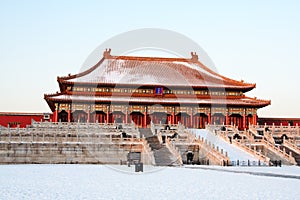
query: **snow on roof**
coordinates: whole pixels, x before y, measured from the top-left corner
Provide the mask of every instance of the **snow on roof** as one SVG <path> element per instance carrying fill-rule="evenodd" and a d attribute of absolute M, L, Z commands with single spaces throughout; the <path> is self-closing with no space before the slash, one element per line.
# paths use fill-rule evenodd
<path fill-rule="evenodd" d="M 184 65 L 192 69 L 194 69 L 200 72 L 209 76 L 211 76 L 217 79 L 222 80 L 223 80 L 222 77 L 215 74 L 211 73 L 208 71 L 204 69 L 198 65 L 194 63 L 185 62 L 181 62 L 176 61 L 172 62 L 175 64 Z"/>
<path fill-rule="evenodd" d="M 120 84 L 145 85 L 181 86 L 221 87 L 234 88 L 254 88 L 256 84 L 249 84 L 227 78 L 222 76 L 211 70 L 198 61 L 193 59 L 175 58 L 140 57 L 128 56 L 112 56 L 104 54 L 107 55 L 94 66 L 84 72 L 71 76 L 63 77 L 59 77 L 60 82 L 73 83 L 87 83 Z"/>

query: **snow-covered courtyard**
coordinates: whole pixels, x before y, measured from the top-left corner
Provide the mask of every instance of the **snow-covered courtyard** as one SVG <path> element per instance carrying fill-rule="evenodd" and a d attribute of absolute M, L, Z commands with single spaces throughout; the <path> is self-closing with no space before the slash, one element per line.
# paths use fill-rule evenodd
<path fill-rule="evenodd" d="M 300 168 L 295 166 L 278 168 L 272 167 L 230 167 L 226 168 L 222 167 L 189 166 L 185 167 L 161 167 L 144 166 L 144 173 L 134 173 L 134 167 L 120 166 L 88 165 L 0 165 L 0 199 L 223 199 L 299 199 L 300 195 L 299 187 L 300 181 Z M 260 176 L 243 173 L 236 173 L 236 171 L 265 172 L 276 174 L 294 175 L 297 178 L 287 178 Z M 233 172 L 216 171 L 216 170 L 233 170 Z"/>

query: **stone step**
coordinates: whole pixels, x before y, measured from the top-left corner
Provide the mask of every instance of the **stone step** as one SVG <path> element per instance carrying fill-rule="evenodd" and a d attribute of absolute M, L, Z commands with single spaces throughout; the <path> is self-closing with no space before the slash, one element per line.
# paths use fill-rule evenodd
<path fill-rule="evenodd" d="M 293 157 L 294 157 L 296 162 L 299 167 L 300 165 L 300 155 L 298 154 L 293 150 L 288 147 L 285 147 L 286 153 L 290 154 L 292 152 Z"/>
<path fill-rule="evenodd" d="M 161 148 L 162 146 L 159 141 L 157 137 L 158 136 L 151 136 L 153 137 L 146 138 L 146 139 L 150 146 L 152 150 L 157 150 Z"/>
<path fill-rule="evenodd" d="M 295 157 L 294 155 L 295 161 L 296 161 L 298 166 L 300 166 L 300 155 L 296 155 Z"/>
<path fill-rule="evenodd" d="M 151 129 L 139 129 L 141 136 L 145 135 L 145 139 L 146 139 L 154 154 L 155 161 L 157 166 L 175 166 L 180 165 L 180 164 L 174 156 L 164 144 L 161 144 L 157 136 L 152 134 L 152 133 Z"/>
<path fill-rule="evenodd" d="M 163 146 L 161 149 L 154 151 L 154 155 L 157 167 L 158 166 L 172 166 L 179 165 L 176 158 L 175 158 L 166 146 Z"/>
<path fill-rule="evenodd" d="M 146 138 L 153 136 L 153 134 L 150 128 L 140 128 L 139 130 L 141 138 L 143 136 Z"/>

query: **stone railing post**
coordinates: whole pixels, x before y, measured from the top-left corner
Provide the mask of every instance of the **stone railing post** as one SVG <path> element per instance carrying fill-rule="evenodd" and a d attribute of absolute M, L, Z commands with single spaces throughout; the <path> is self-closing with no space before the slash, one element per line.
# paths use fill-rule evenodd
<path fill-rule="evenodd" d="M 10 129 L 10 125 L 8 125 L 8 133 L 9 143 L 11 140 L 11 134 Z"/>
<path fill-rule="evenodd" d="M 29 133 L 31 136 L 31 143 L 35 142 L 34 141 L 34 136 L 33 132 L 29 132 Z"/>
<path fill-rule="evenodd" d="M 16 135 L 19 135 L 19 141 L 21 144 L 22 140 L 21 135 L 19 131 L 19 125 L 17 125 Z"/>

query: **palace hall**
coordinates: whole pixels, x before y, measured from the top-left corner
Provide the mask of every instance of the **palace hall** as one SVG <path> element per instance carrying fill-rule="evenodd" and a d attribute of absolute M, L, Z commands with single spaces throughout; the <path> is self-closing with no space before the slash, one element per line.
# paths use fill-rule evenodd
<path fill-rule="evenodd" d="M 254 89 L 256 84 L 230 79 L 215 72 L 203 64 L 196 53 L 192 52 L 190 58 L 170 58 L 154 57 L 120 56 L 111 55 L 111 49 L 106 49 L 101 59 L 93 66 L 77 74 L 57 77 L 60 91 L 52 94 L 45 94 L 44 98 L 53 112 L 53 122 L 78 122 L 101 123 L 129 123 L 133 122 L 139 127 L 148 127 L 151 122 L 155 124 L 176 124 L 180 123 L 189 128 L 205 128 L 205 124 L 216 124 L 235 125 L 242 129 L 248 128 L 249 124 L 256 124 L 258 118 L 257 113 L 258 109 L 270 105 L 271 101 L 267 100 L 261 100 L 255 97 L 249 97 L 245 94 Z"/>

